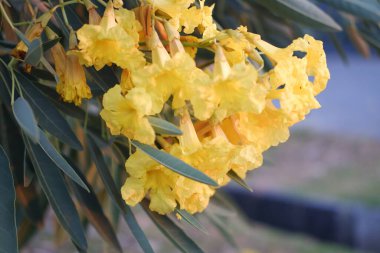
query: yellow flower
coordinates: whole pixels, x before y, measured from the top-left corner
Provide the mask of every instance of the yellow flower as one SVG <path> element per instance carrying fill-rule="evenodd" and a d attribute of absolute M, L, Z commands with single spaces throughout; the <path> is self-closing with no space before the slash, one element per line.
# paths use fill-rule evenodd
<path fill-rule="evenodd" d="M 63 75 L 61 72 L 62 70 L 62 62 L 57 62 L 62 60 L 62 53 L 62 49 L 64 48 L 60 48 L 58 44 L 55 51 L 58 53 L 53 55 L 55 62 L 56 60 L 56 68 L 58 72 L 59 76 L 59 82 L 56 87 L 57 92 L 59 93 L 65 102 L 74 102 L 77 106 L 81 105 L 82 99 L 85 98 L 90 99 L 92 96 L 91 91 L 89 87 L 86 82 L 85 73 L 83 67 L 79 63 L 77 56 L 73 55 L 68 55 L 64 61 L 65 66 Z"/>
<path fill-rule="evenodd" d="M 111 0 L 99 25 L 85 25 L 76 32 L 79 40 L 78 51 L 73 51 L 72 54 L 79 55 L 81 63 L 87 66 L 93 66 L 98 70 L 102 68 L 106 65 L 110 65 L 113 63 L 124 69 L 133 70 L 137 68 L 140 68 L 145 65 L 145 60 L 142 52 L 138 51 L 138 32 L 139 27 L 136 22 L 133 12 L 123 9 L 118 9 L 116 18 L 120 24 L 116 23 L 114 11 Z"/>
<path fill-rule="evenodd" d="M 155 139 L 155 133 L 146 116 L 150 114 L 152 104 L 149 96 L 143 88 L 132 88 L 126 95 L 122 95 L 120 85 L 117 85 L 106 92 L 103 98 L 103 105 L 104 109 L 99 113 L 107 125 L 113 135 L 118 135 L 122 134 L 131 139 L 134 139 L 147 144 L 152 144 Z"/>
<path fill-rule="evenodd" d="M 314 95 L 317 95 L 326 88 L 327 83 L 330 78 L 330 74 L 327 66 L 326 57 L 325 53 L 323 49 L 323 42 L 316 40 L 310 35 L 305 35 L 304 39 L 299 39 L 293 42 L 292 46 L 295 51 L 302 51 L 306 53 L 307 67 L 307 72 L 308 76 L 315 78 L 313 82 Z"/>
<path fill-rule="evenodd" d="M 227 117 L 239 112 L 244 112 L 259 113 L 264 109 L 267 90 L 262 84 L 257 82 L 258 73 L 254 67 L 250 64 L 241 63 L 234 65 L 231 69 L 225 57 L 222 49 L 218 46 L 216 52 L 214 70 L 214 80 L 213 87 L 216 93 L 217 98 L 216 102 L 218 105 L 214 113 L 215 119 L 219 122 Z"/>
<path fill-rule="evenodd" d="M 127 204 L 134 206 L 143 199 L 146 194 L 150 197 L 150 209 L 161 214 L 166 214 L 173 211 L 178 202 L 180 209 L 184 209 L 191 213 L 201 212 L 207 207 L 210 197 L 214 194 L 215 190 L 209 186 L 184 177 L 160 165 L 139 150 L 126 161 L 126 169 L 129 175 L 122 189 L 122 195 Z M 221 184 L 225 184 L 229 180 L 226 175 L 229 170 L 228 161 L 231 146 L 224 138 L 207 139 L 201 144 L 196 136 L 195 132 L 188 114 L 186 113 L 185 119 L 181 121 L 181 128 L 184 133 L 184 137 L 180 140 L 180 144 L 173 144 L 168 152 L 173 155 L 203 172 Z M 184 151 L 182 147 L 187 147 L 192 145 L 191 152 L 188 150 Z"/>
<path fill-rule="evenodd" d="M 188 9 L 184 9 L 181 13 L 179 17 L 179 23 L 182 28 L 183 25 L 184 29 L 183 32 L 187 34 L 190 34 L 194 32 L 195 28 L 200 27 L 202 31 L 208 28 L 213 25 L 213 19 L 212 14 L 214 6 L 215 5 L 209 6 L 204 6 L 204 1 L 200 0 L 200 9 L 195 6 L 194 6 Z"/>
<path fill-rule="evenodd" d="M 231 143 L 237 145 L 246 145 L 250 144 L 255 146 L 257 152 L 261 152 L 265 151 L 272 146 L 276 146 L 281 143 L 285 142 L 289 137 L 289 131 L 287 119 L 287 114 L 273 105 L 269 101 L 268 104 L 262 113 L 258 114 L 248 113 L 239 113 L 231 117 L 224 120 L 221 125 L 226 135 Z"/>
<path fill-rule="evenodd" d="M 51 50 L 50 49 L 54 62 L 56 74 L 57 72 L 59 79 L 64 80 L 65 71 L 66 61 L 66 53 L 63 47 L 60 43 L 58 43 L 52 47 Z"/>
<path fill-rule="evenodd" d="M 324 89 L 329 78 L 329 73 L 326 64 L 326 60 L 323 51 L 322 44 L 317 42 L 309 36 L 306 36 L 305 39 L 300 39 L 296 40 L 286 48 L 283 49 L 275 47 L 261 40 L 255 42 L 260 49 L 269 57 L 274 64 L 274 68 L 263 77 L 271 85 L 272 89 L 269 94 L 268 98 L 273 99 L 279 99 L 281 109 L 288 115 L 289 125 L 292 125 L 304 119 L 307 114 L 313 109 L 321 108 L 314 96 Z M 293 55 L 298 52 L 305 52 L 306 56 L 302 58 Z M 309 75 L 315 75 L 315 84 L 309 81 Z"/>
<path fill-rule="evenodd" d="M 153 59 L 153 63 L 132 73 L 132 82 L 137 87 L 142 87 L 146 89 L 147 93 L 151 96 L 153 105 L 153 114 L 158 113 L 162 110 L 164 103 L 168 100 L 170 96 L 173 96 L 172 105 L 173 109 L 179 109 L 186 105 L 186 101 L 190 101 L 193 106 L 195 117 L 202 119 L 208 118 L 212 113 L 214 105 L 212 92 L 210 88 L 210 80 L 207 74 L 197 68 L 193 59 L 185 52 L 178 52 L 171 58 L 166 51 L 159 40 L 155 31 L 153 37 L 154 41 L 153 44 L 155 45 L 152 50 Z"/>

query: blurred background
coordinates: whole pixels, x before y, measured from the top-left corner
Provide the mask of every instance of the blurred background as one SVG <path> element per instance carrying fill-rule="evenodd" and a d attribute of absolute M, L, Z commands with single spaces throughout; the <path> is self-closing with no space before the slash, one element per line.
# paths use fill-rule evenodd
<path fill-rule="evenodd" d="M 380 85 L 380 63 L 376 43 L 363 36 L 371 25 L 361 16 L 357 17 L 352 13 L 334 9 L 324 3 L 330 1 L 318 1 L 319 6 L 339 23 L 343 31 L 335 33 L 325 27 L 313 29 L 299 21 L 299 17 L 282 16 L 281 9 L 272 8 L 262 1 L 217 1 L 218 6 L 215 10 L 216 20 L 224 27 L 236 28 L 242 21 L 253 31 L 261 34 L 263 38 L 279 46 L 287 45 L 293 38 L 309 33 L 324 41 L 331 78 L 327 88 L 318 98 L 322 108 L 311 113 L 306 119 L 291 130 L 292 134 L 287 142 L 265 153 L 265 164 L 248 175 L 247 184 L 253 189 L 252 193 L 236 185 L 229 186 L 223 194 L 231 194 L 231 203 L 212 203 L 208 212 L 197 217 L 208 232 L 202 233 L 184 224 L 180 223 L 184 228 L 206 252 L 279 253 L 380 252 L 380 217 Z M 23 251 L 24 253 L 65 252 L 75 251 L 68 243 L 63 243 L 65 236 L 63 231 L 61 240 L 55 239 L 58 246 L 52 245 L 51 240 L 59 228 L 53 224 L 44 227 L 44 232 L 34 237 Z M 141 210 L 136 209 L 137 217 L 157 252 L 178 252 L 146 217 Z M 118 235 L 125 252 L 142 252 L 128 230 L 125 223 L 121 222 Z M 97 233 L 90 228 L 89 252 L 113 252 L 103 244 Z M 228 205 L 231 211 L 225 212 L 218 205 Z M 212 213 L 218 218 L 204 218 Z M 374 11 L 380 16 L 380 8 Z M 266 1 L 272 3 L 278 1 Z"/>

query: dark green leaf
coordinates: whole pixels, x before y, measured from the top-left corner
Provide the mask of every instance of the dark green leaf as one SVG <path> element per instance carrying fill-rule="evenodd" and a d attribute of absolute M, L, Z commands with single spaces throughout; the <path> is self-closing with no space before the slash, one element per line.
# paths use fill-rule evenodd
<path fill-rule="evenodd" d="M 188 253 L 202 253 L 203 251 L 189 236 L 171 220 L 166 216 L 160 215 L 156 213 L 149 210 L 149 205 L 148 200 L 144 199 L 141 204 L 144 209 L 148 215 L 159 229 L 181 252 Z"/>
<path fill-rule="evenodd" d="M 47 41 L 42 44 L 43 51 L 46 51 L 53 47 L 55 45 L 59 42 L 61 38 L 60 37 L 56 37 L 58 38 L 55 38 L 51 40 Z"/>
<path fill-rule="evenodd" d="M 253 191 L 250 187 L 245 181 L 245 180 L 240 177 L 233 170 L 230 170 L 227 175 L 234 181 L 241 186 L 246 189 L 250 191 L 251 192 Z"/>
<path fill-rule="evenodd" d="M 1 198 L 0 207 L 0 253 L 14 253 L 18 252 L 17 235 L 16 227 L 15 208 L 15 202 L 16 198 L 15 191 L 12 174 L 8 158 L 3 148 L 0 145 L 0 194 Z"/>
<path fill-rule="evenodd" d="M 35 66 L 40 62 L 43 55 L 43 51 L 41 39 L 39 38 L 37 38 L 32 41 L 28 47 L 28 49 L 27 53 L 25 57 L 25 62 L 31 65 Z"/>
<path fill-rule="evenodd" d="M 9 70 L 8 71 L 7 66 L 5 62 L 1 59 L 0 60 L 0 97 L 2 101 L 2 103 L 6 106 L 8 110 L 10 110 L 11 98 L 11 93 L 10 86 L 12 82 Z"/>
<path fill-rule="evenodd" d="M 166 153 L 162 151 L 145 144 L 136 141 L 132 141 L 132 144 L 148 155 L 153 159 L 170 169 L 177 173 L 194 180 L 203 183 L 213 186 L 219 186 L 216 182 L 205 174 L 198 170 L 185 163 L 179 159 Z"/>
<path fill-rule="evenodd" d="M 15 48 L 17 44 L 13 42 L 5 40 L 0 40 L 0 46 L 11 49 Z"/>
<path fill-rule="evenodd" d="M 60 169 L 70 178 L 84 189 L 89 192 L 88 184 L 87 186 L 76 172 L 70 165 L 54 147 L 49 141 L 45 135 L 40 129 L 40 138 L 39 143 L 41 147 L 45 152 L 48 157 L 54 162 L 59 169 Z"/>
<path fill-rule="evenodd" d="M 21 84 L 25 98 L 29 101 L 36 115 L 39 125 L 44 129 L 64 143 L 68 144 L 73 148 L 77 150 L 81 150 L 82 148 L 81 144 L 71 129 L 67 122 L 51 102 L 45 96 L 41 91 L 37 89 L 31 81 L 24 75 L 20 73 L 16 73 L 16 75 Z"/>
<path fill-rule="evenodd" d="M 163 119 L 155 117 L 148 117 L 148 119 L 150 123 L 154 129 L 156 133 L 164 135 L 175 136 L 182 135 L 182 131 L 175 125 Z"/>
<path fill-rule="evenodd" d="M 88 134 L 87 138 L 89 146 L 90 155 L 94 161 L 99 174 L 105 186 L 107 192 L 113 201 L 120 209 L 123 214 L 123 216 L 131 230 L 134 236 L 145 253 L 152 253 L 154 252 L 150 244 L 141 228 L 138 224 L 133 214 L 131 209 L 125 203 L 122 199 L 121 193 L 117 188 L 108 169 L 108 167 L 105 162 L 101 151 L 97 145 L 95 140 L 95 136 Z"/>
<path fill-rule="evenodd" d="M 320 2 L 324 2 L 331 6 L 335 8 L 352 14 L 358 17 L 376 22 L 380 22 L 380 6 L 379 2 L 373 1 L 364 0 L 360 1 L 356 0 L 319 0 Z"/>
<path fill-rule="evenodd" d="M 16 120 L 19 125 L 22 129 L 35 143 L 39 141 L 39 131 L 37 123 L 32 109 L 28 102 L 23 98 L 19 96 L 14 103 L 13 108 L 13 113 Z"/>
<path fill-rule="evenodd" d="M 23 139 L 27 147 L 28 152 L 33 164 L 37 178 L 51 205 L 61 225 L 69 234 L 74 242 L 83 250 L 87 250 L 87 242 L 84 233 L 77 211 L 66 187 L 66 185 L 59 169 L 45 153 L 40 146 L 32 143 L 26 138 Z"/>
<path fill-rule="evenodd" d="M 330 16 L 323 11 L 317 6 L 308 0 L 247 0 L 250 2 L 256 2 L 265 7 L 269 10 L 274 14 L 281 17 L 290 19 L 294 21 L 299 22 L 310 27 L 317 29 L 335 32 L 343 30 Z"/>
<path fill-rule="evenodd" d="M 199 221 L 199 220 L 185 210 L 177 209 L 174 211 L 183 218 L 182 219 L 195 228 L 206 234 L 208 234 L 206 230 Z"/>
<path fill-rule="evenodd" d="M 74 192 L 79 202 L 83 209 L 87 219 L 93 224 L 94 228 L 98 231 L 102 238 L 115 248 L 118 252 L 122 252 L 122 250 L 119 242 L 112 226 L 108 219 L 105 215 L 97 197 L 93 189 L 79 169 L 72 163 L 70 163 L 80 177 L 82 181 L 88 185 L 90 191 L 88 193 L 82 188 L 75 184 L 71 184 Z"/>

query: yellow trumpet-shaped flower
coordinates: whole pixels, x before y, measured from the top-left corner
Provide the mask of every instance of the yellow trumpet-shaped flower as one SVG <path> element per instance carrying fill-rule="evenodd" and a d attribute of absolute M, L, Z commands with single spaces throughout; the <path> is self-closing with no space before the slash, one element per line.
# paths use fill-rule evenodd
<path fill-rule="evenodd" d="M 259 114 L 247 113 L 239 113 L 224 120 L 221 125 L 223 130 L 231 143 L 237 145 L 254 145 L 258 153 L 259 152 L 263 152 L 272 146 L 276 146 L 281 143 L 285 142 L 289 137 L 289 128 L 287 120 L 287 114 L 280 109 L 275 108 L 269 101 L 264 111 Z"/>
<path fill-rule="evenodd" d="M 128 91 L 127 95 L 122 95 L 122 91 L 120 85 L 117 85 L 106 92 L 103 98 L 103 109 L 100 114 L 113 135 L 118 135 L 122 134 L 131 139 L 134 139 L 147 144 L 153 144 L 155 137 L 155 133 L 146 116 L 150 114 L 152 106 L 152 104 L 149 96 L 143 88 L 134 88 Z"/>
<path fill-rule="evenodd" d="M 154 161 L 140 151 L 136 151 L 126 162 L 126 169 L 129 175 L 122 189 L 122 195 L 127 204 L 134 206 L 143 199 L 146 194 L 150 197 L 150 209 L 161 214 L 166 214 L 173 211 L 178 202 L 180 208 L 192 213 L 203 211 L 208 205 L 210 197 L 214 194 L 215 190 L 209 186 L 192 180 L 173 172 Z M 173 155 L 203 172 L 220 184 L 224 184 L 228 179 L 226 175 L 229 169 L 227 159 L 230 152 L 230 145 L 224 138 L 207 139 L 201 144 L 195 134 L 189 115 L 185 112 L 184 116 L 186 119 L 181 121 L 181 128 L 185 136 L 180 140 L 181 144 L 173 144 L 168 152 Z M 185 151 L 181 148 L 189 145 L 193 147 L 191 152 Z"/>
<path fill-rule="evenodd" d="M 264 108 L 267 89 L 263 84 L 257 82 L 258 74 L 255 68 L 250 64 L 241 63 L 235 65 L 231 68 L 225 56 L 221 47 L 217 47 L 215 59 L 214 71 L 213 75 L 214 79 L 213 87 L 215 91 L 217 99 L 216 102 L 218 106 L 217 107 L 214 114 L 215 118 L 218 122 L 229 116 L 239 112 L 243 112 L 260 113 Z"/>
<path fill-rule="evenodd" d="M 268 98 L 279 100 L 281 109 L 288 115 L 289 125 L 292 125 L 304 119 L 307 114 L 313 109 L 318 109 L 320 105 L 314 96 L 324 89 L 329 78 L 329 73 L 327 68 L 326 61 L 321 42 L 319 43 L 309 36 L 306 36 L 305 39 L 300 39 L 296 40 L 286 48 L 283 49 L 275 47 L 264 41 L 260 40 L 255 42 L 259 49 L 268 56 L 274 64 L 274 68 L 267 73 L 265 77 L 270 84 L 272 88 Z M 311 74 L 315 77 L 315 84 L 308 80 Z M 303 58 L 295 55 L 301 52 L 307 53 Z"/>
<path fill-rule="evenodd" d="M 77 106 L 81 105 L 82 99 L 85 98 L 90 99 L 92 96 L 91 91 L 89 87 L 86 82 L 85 72 L 83 68 L 80 64 L 78 58 L 74 55 L 70 55 L 63 57 L 64 52 L 60 45 L 55 45 L 56 47 L 52 50 L 57 51 L 53 55 L 56 65 L 56 69 L 59 76 L 59 82 L 56 87 L 57 92 L 59 93 L 65 102 L 74 102 Z M 65 65 L 64 71 L 62 75 L 62 61 L 63 61 Z"/>
<path fill-rule="evenodd" d="M 168 100 L 170 96 L 173 96 L 172 105 L 173 109 L 179 109 L 186 105 L 186 101 L 190 101 L 193 106 L 195 117 L 202 119 L 208 118 L 213 111 L 214 105 L 212 90 L 210 88 L 210 79 L 206 73 L 196 67 L 194 60 L 185 51 L 177 53 L 171 58 L 160 41 L 156 32 L 153 32 L 153 46 L 152 51 L 153 59 L 153 63 L 132 73 L 132 78 L 133 84 L 137 87 L 144 87 L 152 99 L 153 105 L 153 113 L 158 113 L 162 110 L 164 103 Z"/>
<path fill-rule="evenodd" d="M 87 66 L 93 66 L 98 70 L 107 65 L 115 64 L 125 69 L 132 70 L 139 68 L 145 65 L 145 60 L 142 52 L 138 51 L 138 30 L 140 27 L 134 17 L 134 12 L 123 9 L 119 9 L 116 16 L 112 5 L 112 1 L 110 1 L 103 16 L 99 25 L 85 25 L 78 30 L 77 34 L 79 42 L 78 46 L 79 50 L 71 52 L 80 58 L 81 63 Z M 121 23 L 116 23 L 116 20 Z"/>

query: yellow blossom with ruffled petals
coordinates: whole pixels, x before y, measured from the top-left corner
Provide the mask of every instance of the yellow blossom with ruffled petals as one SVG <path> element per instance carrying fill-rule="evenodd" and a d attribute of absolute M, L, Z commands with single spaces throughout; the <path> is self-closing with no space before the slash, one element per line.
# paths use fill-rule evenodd
<path fill-rule="evenodd" d="M 151 97 L 153 105 L 153 113 L 159 113 L 171 95 L 173 97 L 172 106 L 174 110 L 186 106 L 186 101 L 190 101 L 193 106 L 195 116 L 200 119 L 205 119 L 209 117 L 213 111 L 214 105 L 212 91 L 210 88 L 210 79 L 206 73 L 196 67 L 194 59 L 184 51 L 177 53 L 171 58 L 157 37 L 159 36 L 154 31 L 153 40 L 155 45 L 153 49 L 153 63 L 135 71 L 132 76 L 132 81 L 135 86 L 145 88 Z"/>
<path fill-rule="evenodd" d="M 120 85 L 116 85 L 105 93 L 103 99 L 103 109 L 100 114 L 113 135 L 118 135 L 122 134 L 129 138 L 148 144 L 152 144 L 155 139 L 155 133 L 146 116 L 150 114 L 152 105 L 149 95 L 146 92 L 144 88 L 134 88 L 128 91 L 127 95 L 123 95 Z"/>
<path fill-rule="evenodd" d="M 134 206 L 142 200 L 146 195 L 150 197 L 150 209 L 161 214 L 166 214 L 172 212 L 178 203 L 180 208 L 192 213 L 201 212 L 207 207 L 210 199 L 214 193 L 215 189 L 207 185 L 195 181 L 178 174 L 168 169 L 154 161 L 141 151 L 137 151 L 126 161 L 126 169 L 129 175 L 122 189 L 122 195 L 127 204 Z M 169 153 L 203 172 L 222 185 L 226 183 L 229 179 L 226 175 L 229 170 L 228 159 L 232 145 L 222 138 L 208 139 L 200 143 L 196 136 L 195 132 L 188 114 L 185 114 L 185 120 L 181 124 L 181 128 L 184 133 L 184 138 L 180 140 L 181 144 L 175 144 L 170 147 Z M 191 153 L 183 150 L 183 146 L 190 146 Z"/>
<path fill-rule="evenodd" d="M 259 114 L 247 113 L 239 113 L 224 120 L 221 125 L 226 135 L 231 143 L 237 145 L 245 145 L 250 144 L 256 147 L 257 152 L 263 152 L 272 146 L 276 146 L 281 143 L 285 142 L 289 137 L 289 127 L 287 119 L 287 114 L 280 109 L 276 108 L 269 100 L 265 110 Z"/>
<path fill-rule="evenodd" d="M 83 25 L 77 32 L 79 42 L 78 46 L 79 50 L 73 51 L 70 53 L 78 55 L 82 64 L 89 66 L 93 66 L 98 70 L 107 65 L 115 64 L 125 69 L 132 70 L 139 68 L 145 65 L 145 60 L 142 52 L 138 51 L 138 26 L 134 17 L 134 12 L 123 9 L 119 9 L 117 12 L 117 18 L 122 24 L 117 24 L 115 14 L 111 1 L 110 1 L 99 25 Z"/>
<path fill-rule="evenodd" d="M 68 55 L 65 61 L 65 65 L 64 74 L 59 74 L 59 81 L 56 87 L 57 92 L 59 93 L 65 102 L 73 102 L 77 106 L 81 105 L 82 99 L 85 98 L 90 99 L 92 96 L 91 91 L 89 87 L 86 82 L 85 73 L 83 67 L 79 63 L 77 56 L 73 55 Z M 59 63 L 56 67 L 59 72 L 61 71 L 61 66 Z M 57 56 L 57 60 L 59 60 L 61 56 Z M 62 55 L 62 52 L 58 53 Z"/>
<path fill-rule="evenodd" d="M 234 65 L 231 69 L 223 52 L 222 48 L 218 46 L 216 52 L 213 79 L 213 88 L 215 91 L 217 99 L 216 100 L 217 107 L 214 113 L 215 119 L 220 122 L 227 117 L 239 112 L 244 112 L 259 113 L 264 109 L 267 89 L 263 84 L 257 82 L 258 74 L 256 69 L 250 64 L 241 63 Z"/>

